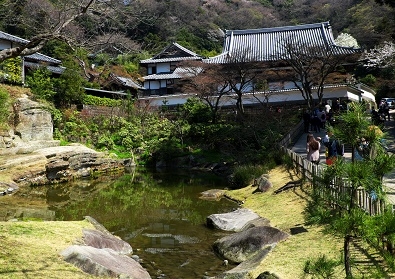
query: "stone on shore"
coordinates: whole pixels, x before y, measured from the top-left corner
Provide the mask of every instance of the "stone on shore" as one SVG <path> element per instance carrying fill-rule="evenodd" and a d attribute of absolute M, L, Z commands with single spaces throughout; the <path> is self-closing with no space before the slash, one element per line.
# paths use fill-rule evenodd
<path fill-rule="evenodd" d="M 85 245 L 91 246 L 100 249 L 108 248 L 120 254 L 128 255 L 133 253 L 133 250 L 129 243 L 128 243 L 113 235 L 111 235 L 98 231 L 99 230 L 83 229 L 83 241 Z"/>
<path fill-rule="evenodd" d="M 260 217 L 260 216 L 251 210 L 246 208 L 240 208 L 234 211 L 226 213 L 218 214 L 212 214 L 208 216 L 206 222 L 208 227 L 219 229 L 226 231 L 230 231 L 239 232 L 244 230 L 248 228 L 256 226 L 257 221 L 261 220 L 260 225 L 269 223 L 269 221 Z"/>
<path fill-rule="evenodd" d="M 151 279 L 149 273 L 136 261 L 129 256 L 118 254 L 114 250 L 106 248 L 104 249 L 99 249 L 94 247 L 88 246 L 73 245 L 62 251 L 61 254 L 67 262 L 71 263 L 83 270 L 85 272 L 89 274 L 101 277 L 107 276 L 119 278 L 142 279 Z"/>
<path fill-rule="evenodd" d="M 241 232 L 235 233 L 224 237 L 216 241 L 213 246 L 215 252 L 223 258 L 235 263 L 241 263 L 254 257 L 261 251 L 275 246 L 279 242 L 288 238 L 288 234 L 279 230 L 276 228 L 268 226 L 263 226 L 259 227 L 254 227 Z"/>

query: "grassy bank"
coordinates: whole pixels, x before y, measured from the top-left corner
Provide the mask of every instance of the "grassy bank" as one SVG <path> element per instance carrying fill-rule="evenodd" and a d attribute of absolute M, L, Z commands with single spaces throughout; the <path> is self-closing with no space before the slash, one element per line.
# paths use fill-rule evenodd
<path fill-rule="evenodd" d="M 304 226 L 303 211 L 305 207 L 309 185 L 290 189 L 275 195 L 274 191 L 285 185 L 288 182 L 300 179 L 293 173 L 288 171 L 282 167 L 278 167 L 270 171 L 270 180 L 274 186 L 268 192 L 252 194 L 256 187 L 249 186 L 239 190 L 228 191 L 226 194 L 235 199 L 244 201 L 243 207 L 251 209 L 261 216 L 270 220 L 272 226 L 280 229 L 290 234 L 289 238 L 285 241 L 278 244 L 265 260 L 261 264 L 259 268 L 253 273 L 251 278 L 256 278 L 261 272 L 268 271 L 277 275 L 283 279 L 288 279 L 303 278 L 303 267 L 306 260 L 312 259 L 324 254 L 329 258 L 338 260 L 341 256 L 343 240 L 330 235 L 324 234 L 322 228 L 313 226 Z M 345 278 L 340 267 L 338 268 L 336 278 Z M 291 228 L 299 233 L 291 234 Z"/>
<path fill-rule="evenodd" d="M 261 216 L 270 220 L 272 226 L 276 227 L 290 234 L 288 239 L 278 244 L 275 248 L 261 264 L 258 269 L 251 273 L 251 278 L 256 278 L 261 272 L 268 271 L 276 274 L 283 279 L 303 278 L 303 267 L 305 262 L 310 259 L 314 259 L 323 254 L 328 258 L 339 260 L 341 256 L 343 240 L 330 235 L 324 234 L 321 227 L 304 225 L 303 211 L 308 197 L 309 185 L 287 190 L 275 195 L 274 191 L 285 185 L 288 182 L 300 179 L 295 174 L 282 167 L 278 167 L 270 171 L 270 177 L 273 187 L 266 193 L 253 193 L 256 187 L 248 186 L 239 190 L 229 190 L 226 194 L 235 199 L 244 201 L 243 206 L 252 209 Z M 19 222 L 0 222 L 0 278 L 7 278 L 95 278 L 84 273 L 72 265 L 65 262 L 59 254 L 65 248 L 81 240 L 83 228 L 94 228 L 88 221 L 65 222 L 57 221 L 21 221 Z M 358 266 L 355 270 L 355 278 L 385 278 L 369 275 L 383 262 L 374 251 L 361 242 L 357 242 L 352 250 Z M 344 278 L 343 266 L 339 266 L 333 278 Z M 386 278 L 394 278 L 390 276 Z"/>
<path fill-rule="evenodd" d="M 27 221 L 29 222 L 0 222 L 0 278 L 46 278 L 70 278 L 77 279 L 96 278 L 85 273 L 72 265 L 65 262 L 59 253 L 69 246 L 76 243 L 82 236 L 82 232 L 83 228 L 94 228 L 92 224 L 87 221 L 61 222 Z"/>

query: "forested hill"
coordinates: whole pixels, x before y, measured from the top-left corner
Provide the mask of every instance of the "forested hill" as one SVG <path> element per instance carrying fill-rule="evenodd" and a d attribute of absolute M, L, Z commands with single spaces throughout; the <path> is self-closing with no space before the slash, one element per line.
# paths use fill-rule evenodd
<path fill-rule="evenodd" d="M 188 48 L 202 55 L 209 56 L 221 51 L 222 46 L 223 30 L 260 28 L 331 21 L 335 37 L 340 33 L 348 33 L 358 40 L 359 45 L 365 48 L 371 48 L 381 42 L 395 39 L 395 0 L 258 0 L 252 1 L 242 0 L 102 0 L 97 2 L 106 4 L 107 9 L 102 9 L 89 14 L 79 19 L 68 31 L 73 36 L 75 40 L 81 43 L 89 40 L 91 48 L 98 52 L 104 41 L 116 41 L 118 47 L 122 47 L 131 51 L 143 51 L 153 54 L 171 42 L 175 41 Z M 47 0 L 0 0 L 0 30 L 28 39 L 47 28 L 46 23 L 50 17 L 54 18 L 54 3 L 90 2 L 86 1 L 66 0 L 61 1 Z M 110 12 L 110 8 L 115 8 L 114 12 Z"/>

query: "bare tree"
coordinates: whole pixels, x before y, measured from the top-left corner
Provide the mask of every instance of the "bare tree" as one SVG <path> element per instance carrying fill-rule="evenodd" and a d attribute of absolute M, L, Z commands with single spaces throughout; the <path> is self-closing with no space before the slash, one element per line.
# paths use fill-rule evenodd
<path fill-rule="evenodd" d="M 336 50 L 336 46 L 319 46 L 309 45 L 303 42 L 299 42 L 290 38 L 281 44 L 285 53 L 280 57 L 287 65 L 291 67 L 294 73 L 293 82 L 295 86 L 299 89 L 303 97 L 306 101 L 308 108 L 312 108 L 316 105 L 321 104 L 324 96 L 324 89 L 325 83 L 329 75 L 335 72 L 338 66 L 350 59 L 352 59 L 353 55 L 347 54 L 338 54 Z M 317 103 L 313 102 L 317 96 Z"/>
<path fill-rule="evenodd" d="M 243 97 L 245 94 L 254 92 L 255 85 L 265 79 L 266 64 L 257 61 L 257 59 L 250 54 L 253 53 L 246 49 L 243 51 L 238 53 L 234 53 L 232 56 L 228 57 L 227 62 L 221 66 L 221 69 L 218 73 L 221 79 L 226 80 L 232 93 L 235 95 L 236 103 L 236 107 L 237 111 L 241 117 L 245 114 L 243 102 Z"/>
<path fill-rule="evenodd" d="M 190 93 L 196 94 L 197 97 L 208 105 L 210 108 L 212 116 L 212 122 L 217 123 L 218 113 L 221 107 L 221 99 L 224 95 L 228 94 L 231 90 L 230 85 L 228 80 L 223 78 L 223 76 L 218 74 L 218 73 L 222 72 L 223 65 L 213 64 L 208 64 L 196 61 L 190 61 L 183 64 L 188 73 L 187 81 L 184 86 L 184 89 Z"/>
<path fill-rule="evenodd" d="M 21 56 L 29 55 L 39 51 L 43 48 L 48 41 L 56 39 L 65 41 L 71 45 L 82 44 L 86 41 L 92 40 L 96 36 L 115 32 L 111 25 L 115 23 L 118 16 L 116 16 L 123 6 L 122 1 L 116 0 L 82 0 L 54 1 L 37 0 L 17 1 L 5 0 L 3 4 L 8 8 L 19 9 L 15 19 L 13 19 L 16 24 L 23 26 L 29 26 L 30 33 L 35 34 L 29 38 L 28 42 L 6 49 L 0 50 L 0 62 L 6 59 Z M 95 25 L 95 33 L 87 32 L 87 28 L 83 29 L 84 25 Z M 120 36 L 112 36 L 116 39 Z"/>

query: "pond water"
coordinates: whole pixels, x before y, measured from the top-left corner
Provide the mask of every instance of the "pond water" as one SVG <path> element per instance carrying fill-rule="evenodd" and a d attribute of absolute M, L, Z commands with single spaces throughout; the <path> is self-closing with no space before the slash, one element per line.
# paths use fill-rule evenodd
<path fill-rule="evenodd" d="M 135 254 L 142 259 L 142 266 L 146 268 L 152 278 L 192 279 L 217 275 L 233 267 L 223 265 L 221 259 L 216 256 L 212 250 L 212 245 L 216 239 L 226 236 L 226 232 L 206 228 L 206 217 L 214 213 L 223 213 L 237 209 L 237 204 L 226 199 L 215 201 L 204 200 L 199 198 L 201 192 L 211 189 L 224 189 L 227 185 L 225 180 L 210 173 L 192 172 L 153 172 L 146 170 L 136 170 L 132 173 L 118 177 L 107 177 L 96 180 L 79 181 L 76 183 L 52 187 L 46 191 L 46 197 L 49 211 L 54 212 L 57 220 L 80 220 L 87 215 L 91 216 L 106 227 L 109 231 L 131 244 Z"/>

